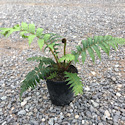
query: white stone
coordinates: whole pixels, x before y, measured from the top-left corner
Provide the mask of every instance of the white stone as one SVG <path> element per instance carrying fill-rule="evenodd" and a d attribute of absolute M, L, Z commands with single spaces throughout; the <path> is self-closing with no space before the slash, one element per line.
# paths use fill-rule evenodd
<path fill-rule="evenodd" d="M 92 75 L 96 75 L 96 72 L 92 71 L 91 70 Z"/>
<path fill-rule="evenodd" d="M 82 124 L 85 124 L 85 122 L 86 121 L 82 120 Z"/>
<path fill-rule="evenodd" d="M 72 102 L 71 101 L 70 105 L 73 109 L 74 107 L 74 106 Z"/>
<path fill-rule="evenodd" d="M 120 84 L 118 84 L 117 87 L 120 88 L 123 86 Z"/>
<path fill-rule="evenodd" d="M 28 97 L 23 100 L 26 101 L 27 101 L 31 99 L 31 97 Z"/>
<path fill-rule="evenodd" d="M 72 115 L 69 113 L 67 113 L 66 116 L 69 117 Z"/>
<path fill-rule="evenodd" d="M 2 123 L 2 125 L 6 125 L 6 121 Z"/>
<path fill-rule="evenodd" d="M 2 108 L 0 108 L 0 113 L 2 110 Z"/>
<path fill-rule="evenodd" d="M 40 93 L 38 92 L 36 93 L 37 97 Z"/>
<path fill-rule="evenodd" d="M 114 81 L 116 81 L 116 78 L 113 76 L 110 78 Z"/>
<path fill-rule="evenodd" d="M 79 117 L 79 115 L 75 115 L 75 119 L 78 119 Z"/>
<path fill-rule="evenodd" d="M 118 66 L 120 65 L 115 65 L 116 68 L 120 67 Z"/>
<path fill-rule="evenodd" d="M 43 123 L 45 120 L 45 118 L 42 118 Z"/>
<path fill-rule="evenodd" d="M 120 97 L 121 95 L 121 94 L 117 92 L 116 95 Z"/>
<path fill-rule="evenodd" d="M 109 118 L 110 116 L 110 114 L 108 110 L 105 111 L 105 116 Z"/>
<path fill-rule="evenodd" d="M 28 101 L 23 100 L 25 101 L 21 102 L 21 107 L 25 106 L 27 102 Z"/>
<path fill-rule="evenodd" d="M 5 96 L 1 97 L 1 100 L 6 100 L 6 98 L 8 97 Z"/>
<path fill-rule="evenodd" d="M 95 100 L 91 100 L 92 103 L 94 107 L 98 107 L 100 105 L 97 103 L 93 101 Z"/>
<path fill-rule="evenodd" d="M 90 91 L 90 89 L 87 85 L 85 88 L 86 91 Z"/>

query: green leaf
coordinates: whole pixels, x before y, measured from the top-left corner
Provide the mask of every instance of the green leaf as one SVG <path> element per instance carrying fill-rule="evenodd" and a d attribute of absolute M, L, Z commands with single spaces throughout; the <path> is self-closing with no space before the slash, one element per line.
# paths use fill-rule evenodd
<path fill-rule="evenodd" d="M 68 62 L 71 61 L 75 60 L 75 56 L 72 54 L 66 54 L 66 55 L 60 58 L 59 61 L 60 62 L 64 61 L 64 60 Z"/>
<path fill-rule="evenodd" d="M 83 94 L 83 85 L 80 78 L 77 76 L 77 73 L 70 73 L 65 71 L 64 73 L 66 78 L 68 78 L 65 80 L 69 82 L 66 84 L 70 85 L 70 89 L 71 87 L 75 95 L 82 94 Z"/>
<path fill-rule="evenodd" d="M 112 46 L 112 48 L 116 50 L 116 45 L 115 44 L 111 42 L 107 42 L 108 44 Z"/>
<path fill-rule="evenodd" d="M 18 31 L 22 30 L 21 29 L 19 24 L 16 25 L 12 28 L 16 30 Z"/>
<path fill-rule="evenodd" d="M 93 49 L 90 47 L 89 46 L 88 50 L 90 57 L 91 57 L 93 62 L 95 61 L 95 58 Z"/>
<path fill-rule="evenodd" d="M 47 46 L 53 50 L 54 50 L 54 47 L 55 43 L 51 43 L 53 44 L 50 44 Z"/>
<path fill-rule="evenodd" d="M 98 44 L 102 49 L 102 51 L 103 49 L 105 53 L 106 52 L 109 56 L 109 51 L 108 50 L 105 46 L 104 44 Z"/>
<path fill-rule="evenodd" d="M 75 61 L 74 59 L 75 63 L 80 61 L 78 60 L 79 54 L 74 51 L 72 51 L 72 53 L 75 57 Z"/>
<path fill-rule="evenodd" d="M 28 36 L 24 34 L 30 33 L 27 31 L 22 31 L 21 33 L 20 31 L 20 36 L 21 34 L 22 38 L 28 38 Z"/>
<path fill-rule="evenodd" d="M 6 34 L 6 37 L 8 37 L 15 31 L 11 30 L 7 32 L 9 33 Z"/>
<path fill-rule="evenodd" d="M 98 41 L 98 36 L 94 36 L 94 43 L 96 44 Z"/>
<path fill-rule="evenodd" d="M 45 34 L 43 38 L 46 43 L 47 39 L 48 41 L 51 35 L 49 34 Z"/>
<path fill-rule="evenodd" d="M 86 57 L 86 52 L 84 51 L 81 53 L 82 57 L 82 63 L 84 64 Z"/>
<path fill-rule="evenodd" d="M 109 35 L 105 35 L 107 36 L 104 36 L 104 41 L 108 41 L 112 39 L 113 37 Z"/>
<path fill-rule="evenodd" d="M 28 31 L 28 24 L 24 22 L 21 23 L 22 30 Z"/>
<path fill-rule="evenodd" d="M 34 34 L 35 32 L 35 25 L 33 24 L 29 24 L 29 32 Z"/>
<path fill-rule="evenodd" d="M 81 46 L 79 45 L 77 46 L 76 47 L 78 52 L 81 52 L 82 50 Z"/>
<path fill-rule="evenodd" d="M 91 46 L 92 42 L 92 38 L 90 36 L 87 40 L 88 42 L 88 46 Z"/>
<path fill-rule="evenodd" d="M 0 33 L 5 36 L 6 36 L 11 29 L 9 28 L 1 28 L 2 31 Z"/>
<path fill-rule="evenodd" d="M 51 64 L 55 64 L 55 62 L 50 58 L 43 57 L 39 56 L 40 57 L 37 56 L 33 56 L 35 57 L 28 58 L 27 61 L 36 61 L 41 63 L 42 64 L 46 64 L 44 65 Z"/>
<path fill-rule="evenodd" d="M 107 48 L 108 52 L 108 56 L 110 51 L 110 46 L 105 42 L 103 42 L 103 45 Z"/>
<path fill-rule="evenodd" d="M 53 72 L 54 73 L 51 73 L 49 77 L 46 78 L 48 79 L 52 79 L 56 77 L 57 77 L 57 72 Z"/>
<path fill-rule="evenodd" d="M 40 37 L 42 35 L 43 31 L 43 29 L 42 28 L 38 28 L 36 32 L 36 36 Z"/>
<path fill-rule="evenodd" d="M 97 54 L 97 55 L 101 61 L 101 54 L 99 49 L 97 45 L 94 45 L 92 46 L 93 48 Z"/>
<path fill-rule="evenodd" d="M 40 50 L 41 50 L 44 44 L 44 40 L 42 39 L 38 39 L 38 44 L 40 48 Z"/>
<path fill-rule="evenodd" d="M 31 35 L 28 37 L 29 43 L 28 41 L 29 45 L 30 45 L 35 37 L 37 36 L 35 35 Z"/>
<path fill-rule="evenodd" d="M 84 51 L 87 47 L 87 40 L 82 40 L 83 49 Z"/>

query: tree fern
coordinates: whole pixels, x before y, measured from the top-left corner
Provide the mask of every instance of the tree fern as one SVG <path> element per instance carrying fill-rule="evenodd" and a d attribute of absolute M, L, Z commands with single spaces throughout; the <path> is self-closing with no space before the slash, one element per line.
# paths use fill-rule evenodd
<path fill-rule="evenodd" d="M 68 85 L 70 85 L 70 89 L 71 87 L 75 95 L 82 94 L 83 92 L 83 85 L 81 80 L 77 75 L 77 73 L 70 73 L 65 71 L 64 73 L 66 78 L 67 78 L 66 81 L 68 81 Z"/>
<path fill-rule="evenodd" d="M 60 35 L 51 33 L 43 33 L 43 29 L 41 28 L 36 29 L 35 25 L 33 24 L 29 24 L 22 22 L 21 25 L 15 25 L 14 27 L 10 28 L 0 28 L 0 34 L 1 34 L 8 37 L 9 36 L 14 32 L 19 31 L 21 36 L 24 38 L 28 39 L 29 45 L 33 42 L 33 40 L 37 38 L 37 42 L 40 49 L 41 50 L 44 46 L 44 52 L 48 47 L 50 52 L 51 52 L 55 59 L 55 63 L 52 59 L 44 57 L 37 57 L 37 56 L 30 58 L 26 59 L 29 61 L 35 61 L 39 62 L 39 65 L 33 70 L 27 74 L 25 79 L 22 83 L 21 86 L 21 90 L 20 97 L 22 96 L 23 92 L 24 92 L 31 87 L 34 88 L 40 81 L 40 79 L 51 79 L 57 76 L 57 70 L 60 71 L 65 71 L 64 73 L 66 78 L 68 78 L 66 80 L 72 89 L 75 94 L 76 95 L 83 92 L 83 85 L 80 78 L 77 75 L 77 73 L 72 73 L 66 72 L 68 69 L 72 61 L 79 62 L 79 55 L 81 55 L 83 64 L 84 64 L 85 60 L 88 53 L 93 62 L 95 61 L 95 55 L 96 53 L 100 60 L 101 58 L 101 54 L 100 50 L 102 49 L 107 55 L 109 55 L 110 49 L 111 47 L 116 50 L 118 46 L 118 44 L 122 44 L 121 45 L 125 44 L 125 39 L 121 38 L 118 38 L 110 36 L 96 36 L 85 39 L 87 40 L 82 40 L 81 45 L 76 46 L 76 51 L 72 51 L 71 54 L 66 54 L 66 43 L 66 39 L 64 39 L 59 43 L 59 42 L 62 37 Z M 62 45 L 60 43 L 62 43 L 64 44 L 64 54 L 60 59 L 58 56 L 58 49 L 60 49 L 60 45 Z M 64 40 L 65 40 L 65 42 L 63 41 Z"/>

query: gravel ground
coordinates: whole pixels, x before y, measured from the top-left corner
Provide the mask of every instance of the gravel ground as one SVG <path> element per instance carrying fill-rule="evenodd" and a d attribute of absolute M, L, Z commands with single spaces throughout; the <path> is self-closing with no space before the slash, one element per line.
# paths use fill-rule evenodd
<path fill-rule="evenodd" d="M 74 98 L 74 100 L 69 106 L 61 107 L 52 105 L 50 101 L 45 81 L 41 81 L 41 84 L 34 90 L 26 92 L 23 98 L 23 102 L 20 102 L 19 97 L 19 89 L 20 83 L 24 78 L 27 73 L 38 64 L 34 62 L 28 63 L 26 60 L 27 57 L 38 55 L 43 55 L 48 56 L 48 52 L 44 53 L 39 51 L 35 42 L 34 42 L 29 49 L 28 43 L 20 38 L 16 33 L 9 38 L 5 38 L 1 37 L 0 42 L 0 57 L 1 55 L 0 65 L 0 124 L 5 125 L 83 125 L 125 125 L 125 55 L 125 46 L 118 48 L 117 53 L 112 49 L 109 58 L 104 52 L 102 55 L 102 59 L 101 63 L 98 58 L 93 66 L 91 59 L 86 60 L 85 65 L 77 64 L 76 66 L 79 70 L 79 74 L 82 78 L 85 90 L 83 95 L 80 95 Z M 102 35 L 107 34 L 119 37 L 125 37 L 125 4 L 124 0 L 118 1 L 117 0 L 108 2 L 109 1 L 103 1 L 96 0 L 91 2 L 79 0 L 60 1 L 56 0 L 52 1 L 46 1 L 40 2 L 40 0 L 30 2 L 30 1 L 15 0 L 11 1 L 0 1 L 0 27 L 7 27 L 12 26 L 23 21 L 29 23 L 33 22 L 36 25 L 45 29 L 45 32 L 51 32 L 58 33 L 68 39 L 68 45 L 69 49 L 74 49 L 76 45 L 80 43 L 81 40 L 89 36 L 98 35 Z"/>

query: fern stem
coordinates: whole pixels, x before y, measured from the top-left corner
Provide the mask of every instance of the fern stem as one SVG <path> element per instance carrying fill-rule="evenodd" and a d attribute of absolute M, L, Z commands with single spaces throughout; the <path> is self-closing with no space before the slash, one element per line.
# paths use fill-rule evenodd
<path fill-rule="evenodd" d="M 64 57 L 66 54 L 66 39 L 64 37 L 62 40 L 62 43 L 64 43 Z M 64 68 L 65 66 L 65 59 L 64 61 Z"/>
<path fill-rule="evenodd" d="M 61 68 L 61 65 L 58 61 L 58 59 L 51 48 L 49 48 L 51 52 L 55 59 L 59 69 Z"/>
<path fill-rule="evenodd" d="M 66 65 L 65 71 L 67 71 L 72 61 L 70 61 L 67 66 Z"/>

